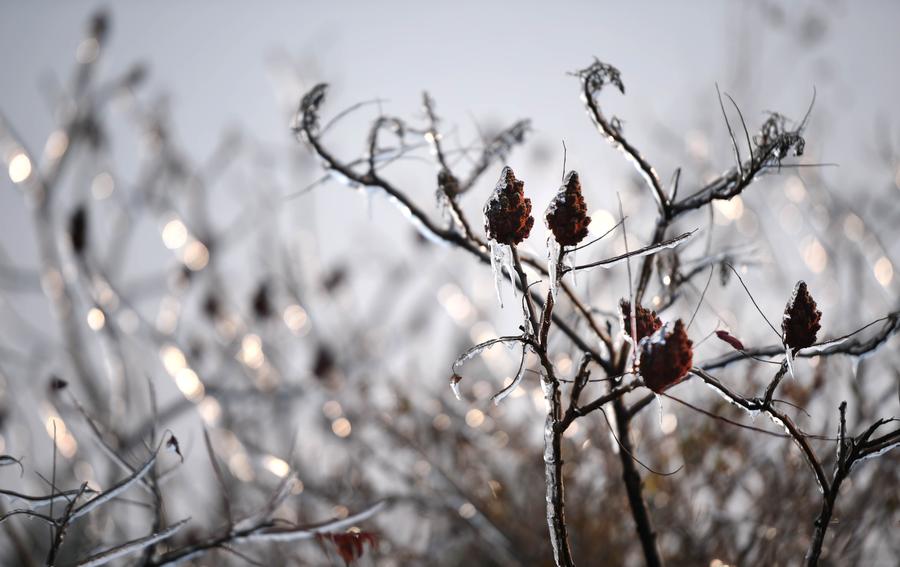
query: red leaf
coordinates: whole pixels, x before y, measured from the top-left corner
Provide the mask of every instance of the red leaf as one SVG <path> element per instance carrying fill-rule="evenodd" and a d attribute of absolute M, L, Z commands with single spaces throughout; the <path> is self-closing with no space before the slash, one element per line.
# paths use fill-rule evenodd
<path fill-rule="evenodd" d="M 378 540 L 376 534 L 369 532 L 347 532 L 345 533 L 323 533 L 316 536 L 321 540 L 327 540 L 333 543 L 339 556 L 342 558 L 347 566 L 363 555 L 365 543 L 368 543 L 370 548 L 377 548 Z"/>
<path fill-rule="evenodd" d="M 742 351 L 746 350 L 743 344 L 738 339 L 731 335 L 727 332 L 723 330 L 717 330 L 716 335 L 719 339 L 727 343 L 737 350 Z"/>

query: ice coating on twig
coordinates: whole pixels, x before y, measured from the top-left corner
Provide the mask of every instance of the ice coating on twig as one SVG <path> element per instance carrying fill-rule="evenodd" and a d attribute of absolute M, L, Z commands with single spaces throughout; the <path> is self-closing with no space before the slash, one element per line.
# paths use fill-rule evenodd
<path fill-rule="evenodd" d="M 491 401 L 497 406 L 506 398 L 516 390 L 524 377 L 526 370 L 526 366 L 523 364 L 510 384 L 505 387 L 491 397 Z"/>
<path fill-rule="evenodd" d="M 579 270 L 595 267 L 599 267 L 605 269 L 609 269 L 633 258 L 637 258 L 657 253 L 663 250 L 675 248 L 690 239 L 696 234 L 698 229 L 696 229 L 690 232 L 684 233 L 678 236 L 660 243 L 646 246 L 637 250 L 631 251 L 615 257 L 569 268 L 573 272 Z"/>
<path fill-rule="evenodd" d="M 450 386 L 453 393 L 457 400 L 462 400 L 461 391 L 460 393 L 459 383 L 463 377 L 458 374 L 452 374 L 450 381 Z"/>

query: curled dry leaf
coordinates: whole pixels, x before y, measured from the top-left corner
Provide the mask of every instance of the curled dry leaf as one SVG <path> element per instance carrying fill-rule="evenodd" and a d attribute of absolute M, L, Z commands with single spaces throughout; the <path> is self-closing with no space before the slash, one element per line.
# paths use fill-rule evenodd
<path fill-rule="evenodd" d="M 820 322 L 822 313 L 817 309 L 817 305 L 809 293 L 806 283 L 802 280 L 797 282 L 792 295 L 785 309 L 782 322 L 783 342 L 794 352 L 815 344 L 817 333 L 821 327 Z"/>
<path fill-rule="evenodd" d="M 513 246 L 519 244 L 529 235 L 535 221 L 531 215 L 531 200 L 524 196 L 524 182 L 516 178 L 514 173 L 508 165 L 502 170 L 500 178 L 491 196 L 484 207 L 485 231 L 489 238 L 501 244 Z"/>
<path fill-rule="evenodd" d="M 643 342 L 640 360 L 640 373 L 647 387 L 657 393 L 661 392 L 684 379 L 690 370 L 693 362 L 692 342 L 688 337 L 683 321 L 678 319 L 670 332 L 668 324 L 660 329 L 648 340 Z"/>
<path fill-rule="evenodd" d="M 564 182 L 546 210 L 545 217 L 546 226 L 551 230 L 557 243 L 563 246 L 575 246 L 588 235 L 588 226 L 591 221 L 582 193 L 580 181 L 577 172 L 571 170 L 565 178 Z"/>

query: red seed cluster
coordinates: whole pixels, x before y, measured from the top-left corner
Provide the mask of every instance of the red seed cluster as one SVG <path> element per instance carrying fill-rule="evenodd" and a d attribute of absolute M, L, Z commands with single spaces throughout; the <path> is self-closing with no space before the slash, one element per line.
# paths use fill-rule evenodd
<path fill-rule="evenodd" d="M 547 226 L 552 232 L 556 241 L 562 246 L 572 246 L 576 245 L 587 236 L 591 219 L 587 214 L 587 208 L 582 193 L 578 172 L 572 171 L 566 177 L 564 183 L 548 207 L 545 214 L 545 221 Z"/>
<path fill-rule="evenodd" d="M 684 379 L 692 366 L 693 359 L 692 342 L 688 337 L 683 323 L 679 318 L 671 332 L 666 332 L 667 328 L 662 329 L 648 341 L 644 343 L 640 359 L 640 373 L 647 387 L 653 391 L 659 393 Z"/>
<path fill-rule="evenodd" d="M 809 293 L 807 286 L 804 281 L 799 281 L 796 285 L 791 298 L 786 307 L 782 320 L 783 342 L 795 352 L 815 344 L 817 333 L 821 327 L 820 322 L 822 313 L 817 309 L 817 305 Z"/>
<path fill-rule="evenodd" d="M 529 235 L 534 223 L 534 219 L 531 215 L 531 200 L 524 196 L 524 182 L 516 178 L 511 168 L 507 166 L 503 170 L 492 195 L 484 206 L 485 230 L 489 238 L 501 244 L 516 245 L 523 241 Z"/>
<path fill-rule="evenodd" d="M 636 326 L 636 338 L 638 342 L 645 337 L 649 337 L 661 327 L 662 323 L 655 311 L 644 308 L 638 305 L 635 310 Z M 620 310 L 620 320 L 624 334 L 628 337 L 631 337 L 631 305 L 628 300 L 622 299 L 619 304 Z"/>

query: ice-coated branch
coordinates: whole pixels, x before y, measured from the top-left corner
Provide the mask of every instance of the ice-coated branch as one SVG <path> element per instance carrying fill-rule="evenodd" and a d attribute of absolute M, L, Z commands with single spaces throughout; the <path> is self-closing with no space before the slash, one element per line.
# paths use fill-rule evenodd
<path fill-rule="evenodd" d="M 460 247 L 475 256 L 483 263 L 490 263 L 490 256 L 485 243 L 469 236 L 471 232 L 462 234 L 453 228 L 443 229 L 436 225 L 425 212 L 409 199 L 405 193 L 377 174 L 356 172 L 349 164 L 337 158 L 322 142 L 319 136 L 319 110 L 325 99 L 327 85 L 321 84 L 311 89 L 302 99 L 293 123 L 294 132 L 318 156 L 326 170 L 332 173 L 334 178 L 352 188 L 373 187 L 382 191 L 386 196 L 422 234 L 430 239 Z M 589 309 L 567 284 L 562 283 L 560 287 L 581 317 L 587 322 L 590 329 L 608 348 L 612 349 L 612 341 L 608 334 L 594 319 Z M 595 361 L 608 371 L 611 369 L 609 362 L 592 346 L 578 335 L 574 328 L 561 317 L 554 315 L 552 320 L 562 332 L 567 335 L 580 350 L 590 352 Z M 512 147 L 506 138 L 511 136 L 518 140 L 527 129 L 527 122 L 522 122 L 511 128 L 503 138 L 491 151 L 496 152 L 502 147 Z M 523 257 L 521 262 L 534 268 L 544 276 L 549 273 L 546 267 L 532 258 Z M 534 294 L 534 299 L 541 307 L 544 300 Z"/>
<path fill-rule="evenodd" d="M 822 508 L 814 523 L 813 536 L 805 558 L 805 566 L 810 567 L 817 566 L 821 557 L 826 534 L 829 527 L 841 486 L 857 463 L 879 456 L 895 448 L 900 446 L 900 428 L 874 440 L 870 439 L 877 429 L 886 424 L 896 421 L 896 419 L 879 419 L 861 434 L 851 439 L 847 438 L 846 410 L 848 402 L 844 401 L 839 406 L 838 450 L 829 488 L 823 494 Z"/>
<path fill-rule="evenodd" d="M 157 543 L 171 537 L 187 524 L 190 519 L 184 519 L 157 533 L 135 539 L 120 545 L 102 551 L 80 561 L 76 565 L 76 567 L 95 567 L 148 548 Z"/>
<path fill-rule="evenodd" d="M 597 102 L 597 96 L 606 85 L 612 85 L 624 94 L 625 90 L 619 70 L 608 64 L 595 60 L 594 64 L 574 74 L 582 80 L 582 98 L 587 108 L 588 114 L 597 128 L 607 139 L 613 147 L 619 150 L 629 159 L 645 181 L 655 197 L 660 214 L 666 217 L 669 203 L 657 173 L 642 154 L 624 137 L 620 122 L 615 118 L 609 120 L 604 116 Z"/>
<path fill-rule="evenodd" d="M 174 549 L 149 561 L 146 565 L 153 566 L 173 565 L 198 558 L 213 550 L 224 548 L 231 544 L 246 541 L 294 541 L 314 539 L 317 535 L 344 529 L 367 520 L 382 510 L 387 505 L 387 501 L 380 501 L 365 509 L 343 519 L 334 520 L 312 525 L 283 527 L 266 518 L 255 524 L 240 530 L 230 529 L 224 533 Z"/>
<path fill-rule="evenodd" d="M 825 340 L 796 352 L 794 357 L 808 358 L 841 355 L 861 357 L 877 350 L 881 347 L 894 335 L 900 330 L 900 311 L 893 311 L 885 316 L 869 323 L 857 330 L 838 338 Z M 746 349 L 742 351 L 736 350 L 716 358 L 700 363 L 699 367 L 707 371 L 722 368 L 741 360 L 784 355 L 785 346 L 780 344 L 763 347 Z M 881 328 L 867 337 L 857 337 L 862 331 L 881 322 L 885 322 Z"/>

